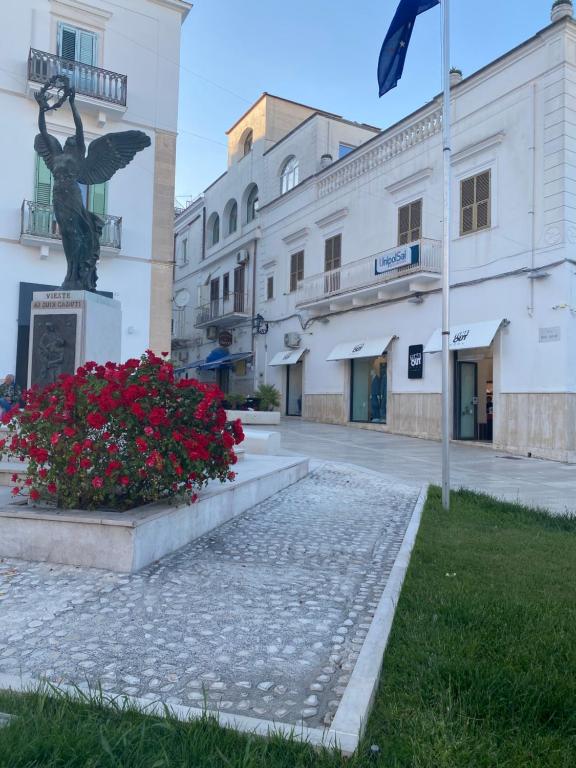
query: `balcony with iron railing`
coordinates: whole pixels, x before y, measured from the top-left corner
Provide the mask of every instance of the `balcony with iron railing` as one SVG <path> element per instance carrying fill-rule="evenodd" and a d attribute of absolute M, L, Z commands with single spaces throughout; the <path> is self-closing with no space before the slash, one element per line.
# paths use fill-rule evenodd
<path fill-rule="evenodd" d="M 108 107 L 115 111 L 120 110 L 123 114 L 127 103 L 127 76 L 32 48 L 29 53 L 28 64 L 28 80 L 33 90 L 37 90 L 55 75 L 63 75 L 69 78 L 71 84 L 75 89 L 79 102 L 84 96 L 91 100 L 96 100 L 100 109 Z"/>
<path fill-rule="evenodd" d="M 61 245 L 61 236 L 54 212 L 53 206 L 25 200 L 22 205 L 21 212 L 21 243 L 25 245 Z M 103 229 L 100 241 L 101 249 L 116 253 L 121 249 L 122 217 L 98 214 L 103 223 Z"/>
<path fill-rule="evenodd" d="M 251 314 L 251 308 L 249 304 L 249 298 L 247 292 L 234 292 L 225 297 L 214 299 L 198 307 L 196 311 L 195 328 L 204 328 L 211 325 L 216 325 L 221 328 L 231 327 L 240 321 L 247 319 Z"/>
<path fill-rule="evenodd" d="M 392 249 L 343 265 L 339 268 L 314 275 L 299 282 L 296 295 L 296 305 L 301 308 L 323 309 L 330 307 L 368 303 L 402 289 L 409 293 L 424 291 L 441 278 L 442 252 L 440 241 L 424 239 Z"/>

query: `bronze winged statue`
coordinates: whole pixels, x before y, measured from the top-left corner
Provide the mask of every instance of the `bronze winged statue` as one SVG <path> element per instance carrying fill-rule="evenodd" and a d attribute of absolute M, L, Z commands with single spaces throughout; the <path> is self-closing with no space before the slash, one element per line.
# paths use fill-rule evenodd
<path fill-rule="evenodd" d="M 95 291 L 97 282 L 97 264 L 100 254 L 100 239 L 104 222 L 99 216 L 87 210 L 83 201 L 80 185 L 93 185 L 107 182 L 120 169 L 128 165 L 137 153 L 152 144 L 150 138 L 144 132 L 135 130 L 107 134 L 90 142 L 87 155 L 82 122 L 75 103 L 75 92 L 66 76 L 56 76 L 50 79 L 35 96 L 39 106 L 39 133 L 36 137 L 34 145 L 36 151 L 42 157 L 53 176 L 53 202 L 54 214 L 59 227 L 67 263 L 67 273 L 62 288 L 69 290 L 84 290 Z M 75 135 L 66 139 L 63 148 L 58 139 L 47 132 L 45 112 L 60 108 L 67 100 L 70 105 L 76 130 Z M 53 88 L 57 89 L 57 101 L 50 105 L 48 93 Z"/>

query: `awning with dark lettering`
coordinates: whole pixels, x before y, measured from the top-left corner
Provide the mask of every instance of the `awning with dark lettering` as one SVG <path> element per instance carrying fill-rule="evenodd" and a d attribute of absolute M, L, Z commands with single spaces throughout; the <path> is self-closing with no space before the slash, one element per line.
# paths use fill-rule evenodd
<path fill-rule="evenodd" d="M 298 363 L 307 350 L 304 348 L 296 350 L 284 350 L 275 355 L 268 364 L 270 366 L 292 365 Z"/>
<path fill-rule="evenodd" d="M 350 359 L 378 357 L 384 354 L 393 340 L 398 337 L 392 335 L 373 339 L 361 340 L 353 342 L 346 342 L 338 344 L 327 357 L 327 361 L 338 361 Z"/>
<path fill-rule="evenodd" d="M 501 326 L 510 322 L 503 318 L 498 319 L 455 326 L 451 326 L 450 333 L 449 350 L 453 351 L 462 349 L 479 348 L 485 348 L 490 346 L 496 334 Z M 441 328 L 437 328 L 429 340 L 424 350 L 427 353 L 436 353 L 442 351 L 442 332 Z"/>

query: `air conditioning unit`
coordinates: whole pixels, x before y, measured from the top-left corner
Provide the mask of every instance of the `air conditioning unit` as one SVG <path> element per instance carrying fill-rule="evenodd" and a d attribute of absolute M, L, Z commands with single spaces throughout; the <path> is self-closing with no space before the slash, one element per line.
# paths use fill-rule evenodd
<path fill-rule="evenodd" d="M 209 341 L 213 341 L 217 340 L 219 332 L 217 326 L 208 326 L 206 330 L 206 336 Z"/>
<path fill-rule="evenodd" d="M 236 258 L 237 264 L 242 265 L 246 265 L 249 261 L 249 254 L 248 250 L 244 249 L 237 252 Z"/>
<path fill-rule="evenodd" d="M 285 346 L 289 348 L 296 349 L 300 347 L 301 343 L 301 335 L 297 333 L 286 333 L 284 336 L 284 342 Z"/>

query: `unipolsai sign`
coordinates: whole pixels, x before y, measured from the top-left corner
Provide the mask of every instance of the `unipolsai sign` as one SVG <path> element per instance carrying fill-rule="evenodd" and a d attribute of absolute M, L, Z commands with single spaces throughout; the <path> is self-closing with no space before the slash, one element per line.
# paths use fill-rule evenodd
<path fill-rule="evenodd" d="M 419 244 L 405 246 L 383 253 L 376 257 L 375 262 L 375 274 L 378 275 L 386 273 L 402 267 L 407 267 L 419 263 L 419 254 L 420 248 Z"/>

